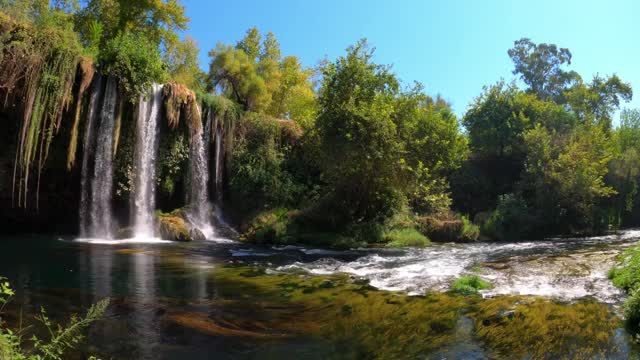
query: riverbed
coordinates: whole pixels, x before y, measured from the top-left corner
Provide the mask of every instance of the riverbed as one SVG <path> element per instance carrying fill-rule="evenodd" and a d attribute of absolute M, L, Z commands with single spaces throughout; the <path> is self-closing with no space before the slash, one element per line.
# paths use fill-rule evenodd
<path fill-rule="evenodd" d="M 17 323 L 21 310 L 26 324 L 34 323 L 33 316 L 43 305 L 55 320 L 62 320 L 70 313 L 80 313 L 97 300 L 108 297 L 112 303 L 104 319 L 92 327 L 84 344 L 70 359 L 95 354 L 104 359 L 223 359 L 432 358 L 628 358 L 638 354 L 620 320 L 620 306 L 625 297 L 605 276 L 623 250 L 640 242 L 640 231 L 628 231 L 611 236 L 505 243 L 438 244 L 422 249 L 357 249 L 337 251 L 296 246 L 254 246 L 225 239 L 180 243 L 151 240 L 114 241 L 34 236 L 3 238 L 0 242 L 0 274 L 9 278 L 18 293 L 4 313 L 8 323 Z M 477 295 L 460 295 L 447 292 L 453 278 L 474 273 L 490 281 L 493 286 Z"/>

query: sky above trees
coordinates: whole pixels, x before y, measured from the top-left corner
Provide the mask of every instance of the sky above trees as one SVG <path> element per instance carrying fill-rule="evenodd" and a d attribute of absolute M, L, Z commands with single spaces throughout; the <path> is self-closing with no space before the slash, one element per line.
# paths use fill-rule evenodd
<path fill-rule="evenodd" d="M 637 16 L 640 12 L 640 3 L 634 0 L 592 1 L 490 1 L 457 0 L 444 2 L 409 0 L 392 3 L 382 0 L 356 1 L 331 0 L 327 1 L 270 1 L 214 2 L 206 0 L 184 0 L 187 14 L 192 20 L 186 33 L 194 37 L 201 49 L 201 67 L 206 70 L 209 63 L 207 53 L 219 42 L 231 44 L 243 36 L 247 28 L 257 26 L 264 34 L 272 30 L 280 41 L 283 55 L 298 55 L 305 66 L 313 66 L 326 57 L 331 60 L 342 54 L 347 46 L 365 36 L 376 49 L 376 62 L 392 64 L 394 71 L 407 87 L 415 80 L 424 84 L 427 92 L 433 95 L 441 94 L 449 101 L 458 115 L 462 115 L 484 85 L 495 83 L 497 79 L 513 80 L 513 64 L 507 53 L 517 39 L 527 37 L 538 43 L 553 43 L 570 49 L 573 55 L 571 68 L 588 78 L 598 73 L 602 75 L 616 74 L 635 88 L 640 88 L 640 69 L 637 65 L 640 49 L 637 45 Z M 640 107 L 639 97 L 622 107 Z"/>

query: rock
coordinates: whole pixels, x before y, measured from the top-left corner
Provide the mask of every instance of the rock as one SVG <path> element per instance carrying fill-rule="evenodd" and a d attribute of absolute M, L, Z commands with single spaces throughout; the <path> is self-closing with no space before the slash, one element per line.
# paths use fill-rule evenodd
<path fill-rule="evenodd" d="M 116 232 L 116 236 L 114 237 L 118 240 L 127 239 L 129 239 L 134 237 L 134 229 L 131 227 L 124 227 L 126 228 L 121 228 Z"/>
<path fill-rule="evenodd" d="M 187 224 L 183 218 L 179 216 L 170 214 L 158 214 L 159 229 L 160 237 L 165 240 L 182 241 L 184 242 L 193 240 L 191 233 L 188 228 Z"/>
<path fill-rule="evenodd" d="M 193 227 L 190 231 L 190 235 L 193 241 L 194 240 L 206 240 L 206 236 L 204 234 L 200 229 Z"/>

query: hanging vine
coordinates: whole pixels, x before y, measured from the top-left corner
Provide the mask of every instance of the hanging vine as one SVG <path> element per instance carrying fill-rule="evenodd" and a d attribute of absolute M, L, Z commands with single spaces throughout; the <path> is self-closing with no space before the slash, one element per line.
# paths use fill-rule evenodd
<path fill-rule="evenodd" d="M 81 48 L 76 34 L 64 28 L 31 26 L 15 22 L 5 15 L 0 15 L 0 29 L 3 35 L 0 39 L 1 55 L 0 62 L 0 89 L 5 95 L 5 106 L 21 104 L 23 113 L 15 159 L 13 177 L 13 204 L 16 205 L 15 196 L 17 192 L 17 206 L 26 208 L 29 195 L 29 190 L 32 180 L 32 171 L 36 172 L 36 208 L 37 206 L 41 172 L 48 157 L 51 143 L 60 128 L 63 114 L 69 107 L 72 101 L 72 93 Z"/>

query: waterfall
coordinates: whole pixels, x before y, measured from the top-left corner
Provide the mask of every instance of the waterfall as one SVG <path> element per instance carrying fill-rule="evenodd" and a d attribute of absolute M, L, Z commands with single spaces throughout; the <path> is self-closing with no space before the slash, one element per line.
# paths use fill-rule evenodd
<path fill-rule="evenodd" d="M 95 117 L 98 110 L 101 93 L 102 77 L 98 75 L 94 83 L 91 92 L 84 137 L 83 148 L 83 156 L 81 174 L 81 194 L 79 214 L 80 218 L 80 237 L 90 237 L 89 228 L 90 224 L 89 209 L 90 205 L 89 180 L 89 171 L 91 164 L 90 160 L 95 144 L 94 129 Z"/>
<path fill-rule="evenodd" d="M 90 101 L 88 120 L 85 136 L 81 185 L 82 187 L 80 210 L 81 236 L 96 238 L 113 238 L 113 224 L 111 203 L 112 199 L 113 179 L 113 148 L 117 91 L 117 84 L 115 79 L 110 77 L 107 82 L 103 97 L 99 120 L 99 125 L 95 124 L 98 111 L 97 99 L 100 95 L 101 81 L 99 77 L 93 88 Z M 93 163 L 89 160 L 93 154 Z M 97 134 L 95 131 L 97 125 Z"/>
<path fill-rule="evenodd" d="M 148 101 L 142 96 L 139 104 L 137 124 L 136 129 L 135 160 L 135 166 L 136 172 L 134 205 L 135 209 L 134 229 L 136 238 L 141 237 L 150 238 L 154 236 L 153 213 L 155 209 L 155 175 L 156 159 L 158 147 L 160 108 L 162 104 L 162 85 L 153 85 L 153 92 L 152 96 Z"/>
<path fill-rule="evenodd" d="M 223 155 L 223 139 L 222 130 L 218 127 L 215 134 L 215 152 L 214 156 L 215 160 L 215 198 L 217 203 L 221 202 L 222 198 L 223 191 L 222 187 L 223 183 L 223 171 L 222 164 L 224 158 Z"/>
<path fill-rule="evenodd" d="M 214 230 L 210 220 L 211 214 L 211 209 L 208 196 L 209 163 L 204 140 L 202 128 L 191 130 L 189 165 L 189 174 L 190 184 L 188 194 L 188 200 L 190 207 L 189 215 L 191 223 L 201 231 L 202 231 L 206 238 L 212 238 L 214 234 Z"/>

